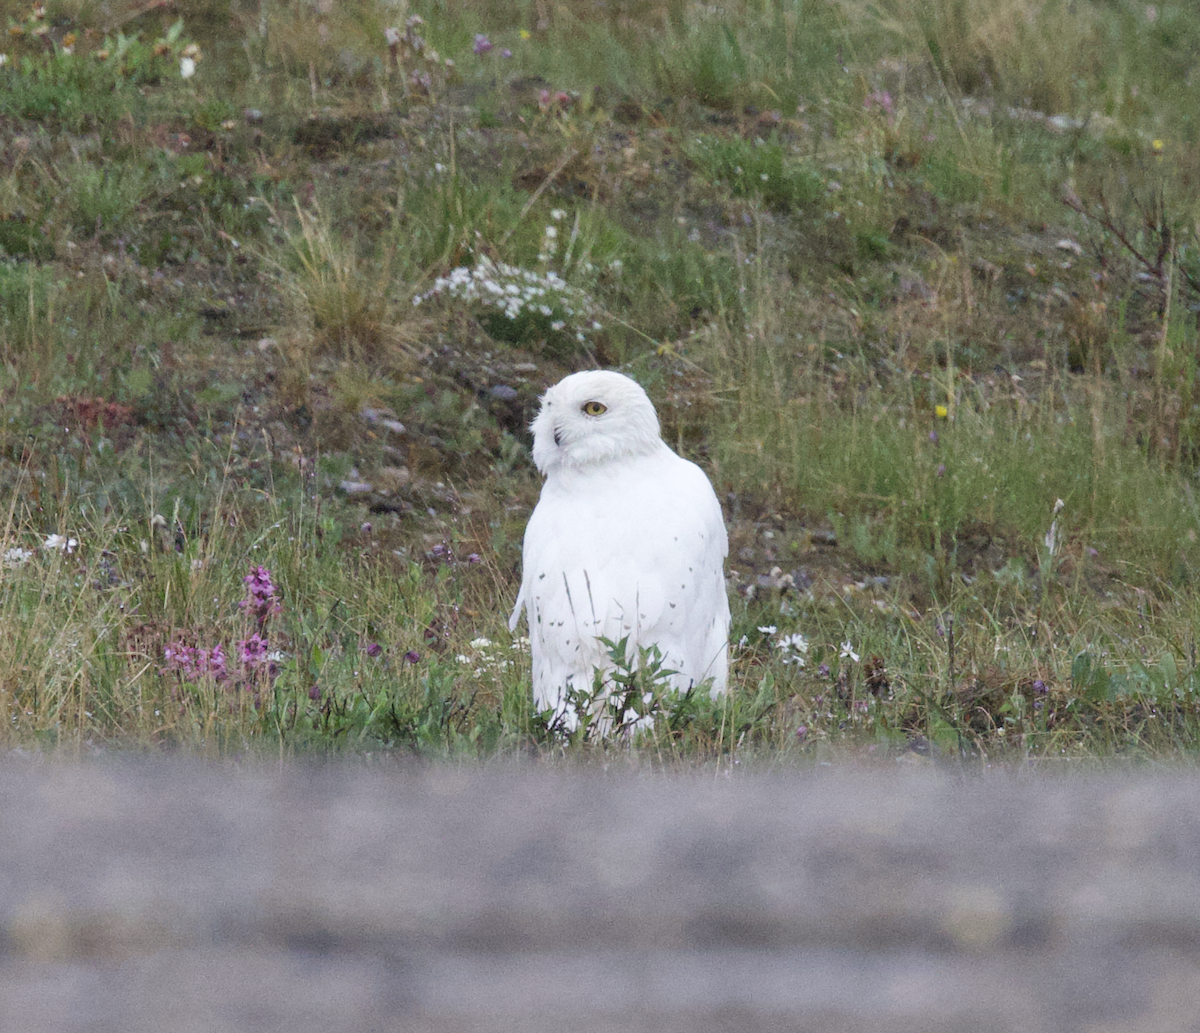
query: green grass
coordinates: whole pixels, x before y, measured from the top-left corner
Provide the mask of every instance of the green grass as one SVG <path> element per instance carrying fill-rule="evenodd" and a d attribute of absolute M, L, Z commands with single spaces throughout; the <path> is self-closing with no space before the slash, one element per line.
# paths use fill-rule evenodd
<path fill-rule="evenodd" d="M 51 0 L 40 18 L 28 5 L 0 2 L 7 38 L 0 109 L 0 553 L 0 744 L 67 749 L 181 750 L 209 755 L 390 750 L 432 755 L 588 755 L 628 749 L 654 763 L 699 763 L 749 750 L 791 759 L 921 750 L 994 759 L 1191 757 L 1200 723 L 1197 695 L 1200 239 L 1194 19 L 1183 5 L 784 0 L 765 4 L 411 4 L 409 25 L 376 0 L 334 6 L 198 1 L 180 22 L 128 5 Z M 666 699 L 659 727 L 634 745 L 558 739 L 533 712 L 526 650 L 508 631 L 524 523 L 538 491 L 527 428 L 541 389 L 588 365 L 622 366 L 648 386 L 671 444 L 709 470 L 730 522 L 735 652 L 730 695 L 714 704 Z M 522 279 L 561 275 L 581 313 L 506 317 L 435 282 L 486 260 Z M 244 578 L 268 570 L 280 609 L 256 613 Z"/>

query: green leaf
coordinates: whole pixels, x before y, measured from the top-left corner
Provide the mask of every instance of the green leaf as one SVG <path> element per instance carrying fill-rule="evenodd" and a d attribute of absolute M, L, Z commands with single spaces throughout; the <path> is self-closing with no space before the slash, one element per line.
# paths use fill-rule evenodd
<path fill-rule="evenodd" d="M 1179 682 L 1177 666 L 1173 654 L 1167 653 L 1162 656 L 1159 664 L 1159 668 L 1162 674 L 1164 683 L 1164 687 L 1174 690 Z"/>

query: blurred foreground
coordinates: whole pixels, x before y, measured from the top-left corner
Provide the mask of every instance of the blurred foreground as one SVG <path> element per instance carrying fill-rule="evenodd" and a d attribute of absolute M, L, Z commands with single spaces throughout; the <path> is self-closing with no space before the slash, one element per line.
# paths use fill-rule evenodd
<path fill-rule="evenodd" d="M 769 776 L 659 776 L 501 767 L 483 770 L 173 764 L 68 764 L 0 762 L 0 1031 L 268 1031 L 412 1030 L 703 1031 L 1161 1031 L 1195 1029 L 1200 989 L 1200 780 L 1193 772 L 1061 776 L 824 769 Z"/>

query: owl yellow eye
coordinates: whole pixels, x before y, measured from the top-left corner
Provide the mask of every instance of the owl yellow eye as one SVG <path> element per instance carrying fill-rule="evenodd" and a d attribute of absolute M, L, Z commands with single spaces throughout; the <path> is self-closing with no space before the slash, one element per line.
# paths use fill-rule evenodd
<path fill-rule="evenodd" d="M 586 415 L 595 417 L 601 415 L 607 411 L 607 408 L 602 402 L 592 400 L 587 402 L 582 406 L 582 410 Z"/>

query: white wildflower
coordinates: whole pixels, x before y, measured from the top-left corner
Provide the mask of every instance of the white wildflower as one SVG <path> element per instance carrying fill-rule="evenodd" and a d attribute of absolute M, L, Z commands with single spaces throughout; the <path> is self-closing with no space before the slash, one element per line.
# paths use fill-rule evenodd
<path fill-rule="evenodd" d="M 809 642 L 805 636 L 799 633 L 795 633 L 779 638 L 774 647 L 783 654 L 783 663 L 792 664 L 799 667 L 805 666 L 807 654 L 809 650 Z"/>
<path fill-rule="evenodd" d="M 588 294 L 570 285 L 554 271 L 536 271 L 512 266 L 481 257 L 475 267 L 457 267 L 446 276 L 435 279 L 431 289 L 413 299 L 414 306 L 438 295 L 496 310 L 509 320 L 517 321 L 526 311 L 548 321 L 550 331 L 557 333 L 574 330 L 576 338 L 583 344 L 587 339 L 585 331 L 599 330 L 601 326 L 593 317 L 598 307 Z M 553 252 L 553 247 L 544 247 L 541 259 L 546 260 Z"/>
<path fill-rule="evenodd" d="M 758 626 L 757 630 L 761 633 L 768 636 L 774 635 L 778 630 L 776 626 L 772 625 L 766 626 Z"/>
<path fill-rule="evenodd" d="M 21 565 L 28 561 L 34 555 L 33 551 L 17 546 L 8 548 L 4 553 L 2 558 L 4 566 L 12 567 Z"/>
<path fill-rule="evenodd" d="M 853 651 L 850 640 L 846 640 L 841 645 L 839 655 L 839 659 L 849 659 L 856 663 L 860 661 L 860 655 Z"/>
<path fill-rule="evenodd" d="M 73 537 L 68 537 L 56 533 L 48 535 L 42 547 L 47 550 L 55 550 L 65 552 L 69 554 L 73 552 L 79 543 L 77 539 Z"/>
<path fill-rule="evenodd" d="M 196 63 L 193 57 L 182 57 L 180 60 L 180 74 L 183 79 L 190 79 L 195 73 Z"/>

